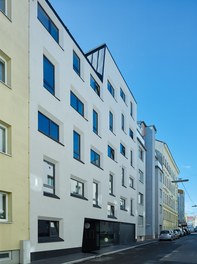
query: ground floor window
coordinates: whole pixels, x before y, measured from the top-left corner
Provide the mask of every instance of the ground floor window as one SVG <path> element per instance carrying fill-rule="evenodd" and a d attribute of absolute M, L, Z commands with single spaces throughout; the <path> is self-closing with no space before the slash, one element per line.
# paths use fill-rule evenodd
<path fill-rule="evenodd" d="M 50 242 L 54 242 L 63 241 L 63 240 L 59 235 L 59 221 L 45 220 L 38 220 L 38 242 L 41 243 Z"/>
<path fill-rule="evenodd" d="M 8 195 L 6 193 L 0 192 L 0 222 L 8 221 Z"/>

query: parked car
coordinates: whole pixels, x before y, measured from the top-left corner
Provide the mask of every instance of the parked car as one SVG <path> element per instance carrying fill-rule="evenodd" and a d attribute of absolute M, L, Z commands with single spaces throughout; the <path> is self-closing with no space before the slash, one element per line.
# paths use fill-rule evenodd
<path fill-rule="evenodd" d="M 162 230 L 160 233 L 159 238 L 160 242 L 162 240 L 171 240 L 171 241 L 175 239 L 175 235 L 173 231 L 171 230 Z"/>
<path fill-rule="evenodd" d="M 182 230 L 178 228 L 174 229 L 173 231 L 177 233 L 178 238 L 180 238 L 182 235 Z"/>
<path fill-rule="evenodd" d="M 176 239 L 180 238 L 180 233 L 176 230 L 178 229 L 173 229 L 173 232 L 175 236 L 175 240 Z"/>

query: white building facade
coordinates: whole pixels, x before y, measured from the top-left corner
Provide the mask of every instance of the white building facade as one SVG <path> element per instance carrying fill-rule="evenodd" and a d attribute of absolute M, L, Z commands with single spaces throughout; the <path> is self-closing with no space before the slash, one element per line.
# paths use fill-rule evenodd
<path fill-rule="evenodd" d="M 144 172 L 144 160 L 139 166 L 137 131 L 137 104 L 106 45 L 102 45 L 85 55 L 47 0 L 39 1 L 30 1 L 30 160 L 30 225 L 31 259 L 35 260 L 43 257 L 59 255 L 79 250 L 90 251 L 104 246 L 118 244 L 129 244 L 144 236 L 144 219 L 140 224 L 141 228 L 137 230 L 138 220 L 138 208 L 139 192 L 144 193 L 145 188 L 143 184 L 139 188 L 138 177 L 139 168 Z M 145 218 L 144 202 L 141 206 L 140 215 Z"/>

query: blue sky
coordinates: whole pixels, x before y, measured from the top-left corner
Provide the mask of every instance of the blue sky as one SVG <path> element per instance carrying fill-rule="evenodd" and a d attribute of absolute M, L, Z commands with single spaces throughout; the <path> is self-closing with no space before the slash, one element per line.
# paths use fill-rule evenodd
<path fill-rule="evenodd" d="M 197 0 L 191 0 L 82 0 L 49 0 L 84 52 L 86 52 L 99 45 L 105 43 L 107 44 L 113 56 L 137 101 L 138 105 L 138 120 L 144 120 L 147 125 L 155 124 L 157 131 L 157 139 L 164 141 L 167 143 L 176 162 L 180 170 L 180 177 L 189 180 L 185 185 L 188 195 L 186 192 L 186 212 L 189 214 L 197 214 L 197 208 L 193 208 L 192 205 L 197 204 L 197 157 L 196 153 L 197 147 L 197 46 Z M 178 186 L 183 189 L 182 183 Z"/>

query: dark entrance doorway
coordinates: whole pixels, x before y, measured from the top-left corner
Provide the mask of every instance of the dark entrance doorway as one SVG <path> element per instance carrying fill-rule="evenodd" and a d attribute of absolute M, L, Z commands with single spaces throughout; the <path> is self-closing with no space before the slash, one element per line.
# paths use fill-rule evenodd
<path fill-rule="evenodd" d="M 99 221 L 94 219 L 85 219 L 84 224 L 83 240 L 82 251 L 84 252 L 88 252 L 93 251 L 100 248 L 99 241 L 99 231 L 100 233 L 99 226 Z"/>

